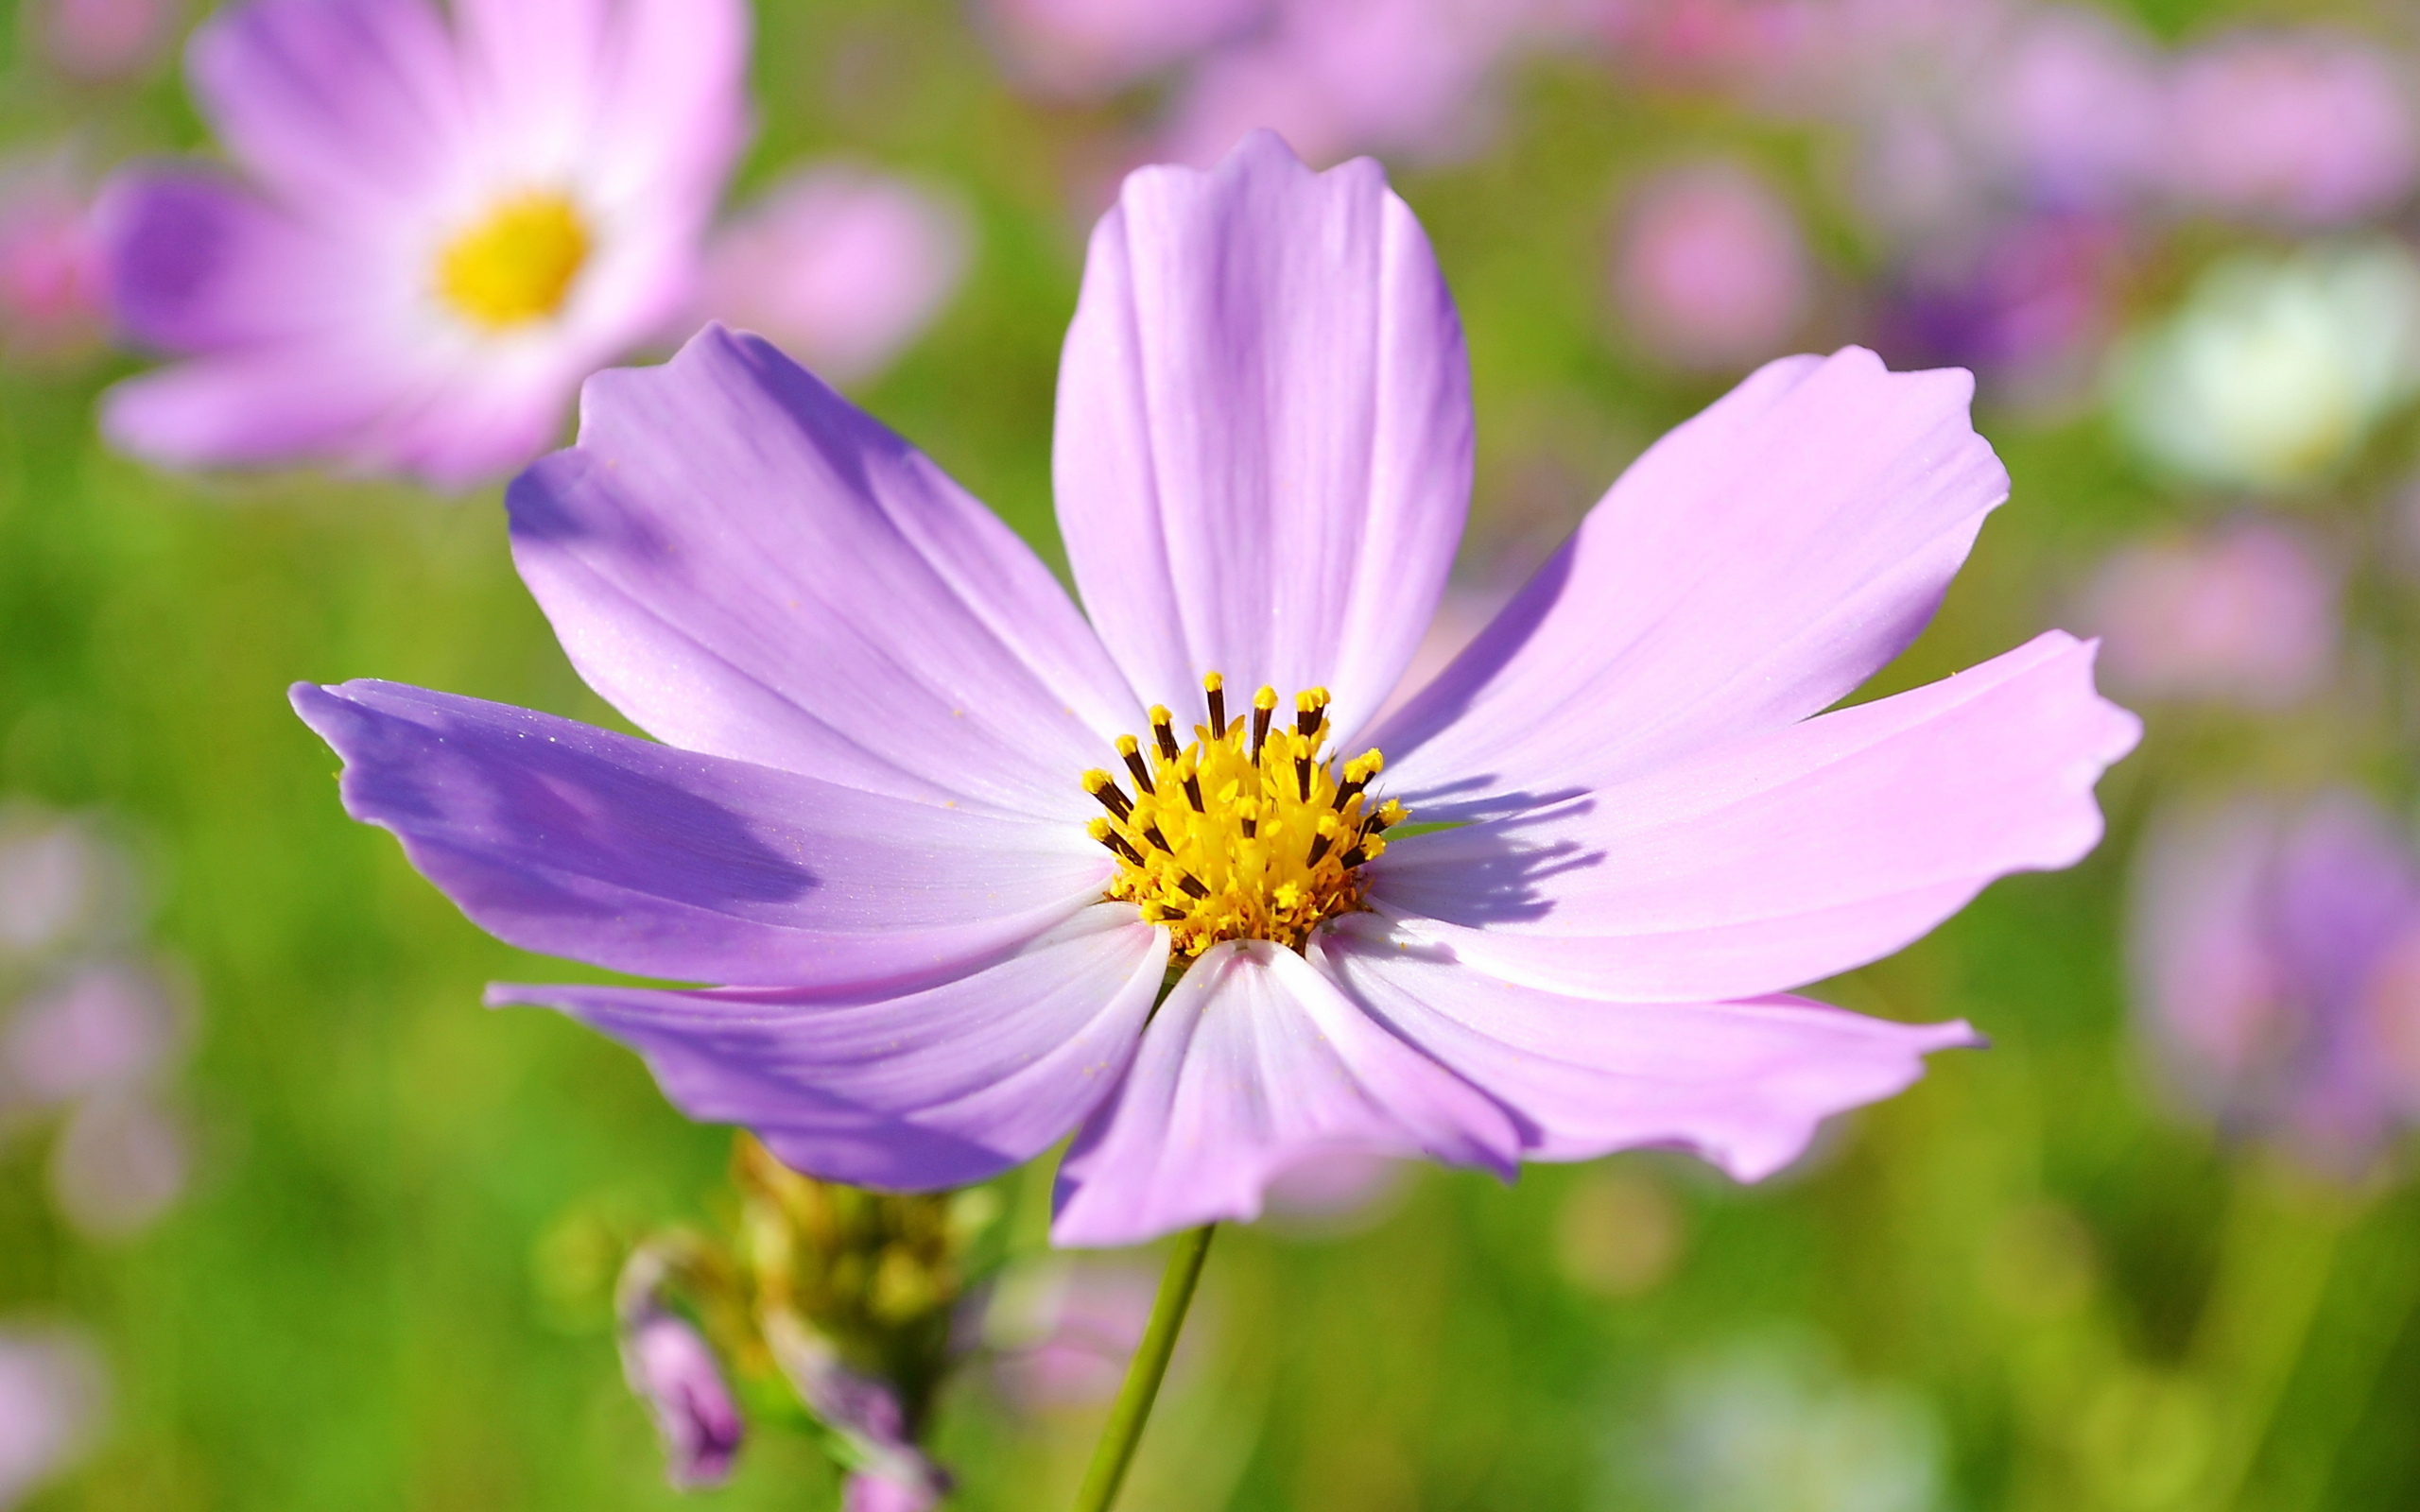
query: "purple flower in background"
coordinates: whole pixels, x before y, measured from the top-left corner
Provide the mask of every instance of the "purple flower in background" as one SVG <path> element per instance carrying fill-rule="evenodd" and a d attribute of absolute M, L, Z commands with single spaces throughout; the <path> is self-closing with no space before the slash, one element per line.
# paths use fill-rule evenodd
<path fill-rule="evenodd" d="M 0 354 L 11 359 L 51 359 L 85 352 L 97 345 L 103 333 L 102 279 L 88 192 L 62 154 L 0 163 Z"/>
<path fill-rule="evenodd" d="M 663 1304 L 659 1293 L 666 1272 L 666 1257 L 658 1249 L 643 1246 L 632 1254 L 617 1282 L 615 1298 L 620 1351 L 626 1381 L 654 1419 L 666 1457 L 666 1475 L 676 1489 L 717 1486 L 727 1479 L 747 1429 L 713 1349 L 697 1328 Z"/>
<path fill-rule="evenodd" d="M 2420 1112 L 2420 872 L 2408 837 L 2361 795 L 2336 790 L 2296 806 L 2248 796 L 2163 820 L 2145 848 L 2136 880 L 2133 940 L 2138 1019 L 2160 1068 L 2194 1103 L 2236 1133 L 2273 1138 L 2312 1164 L 2353 1175 L 2368 1165 L 2388 1137 Z"/>
<path fill-rule="evenodd" d="M 2282 708 L 2308 693 L 2325 674 L 2334 657 L 2339 634 L 2334 576 L 2292 533 L 2256 521 L 2238 524 L 2207 536 L 2153 541 L 2125 548 L 2103 564 L 2089 592 L 2083 614 L 2104 639 L 2105 671 L 2114 687 L 2152 696 L 2217 699 L 2257 709 Z"/>
<path fill-rule="evenodd" d="M 2309 227 L 2355 220 L 2387 210 L 2408 194 L 2420 168 L 2420 121 L 2415 118 L 2410 82 L 2381 49 L 2350 36 L 2308 30 L 2236 33 L 2198 47 L 2180 60 L 2172 79 L 2168 165 L 2171 186 L 2189 205 Z"/>
<path fill-rule="evenodd" d="M 2002 397 L 2037 406 L 2052 406 L 2090 397 L 2100 376 L 2101 352 L 2112 331 L 2109 289 L 2129 242 L 2123 225 L 2105 216 L 2034 216 L 1999 226 L 1977 240 L 1911 257 L 1885 296 L 1879 320 L 1890 345 L 1922 358 L 1975 368 Z"/>
<path fill-rule="evenodd" d="M 462 488 L 518 466 L 554 438 L 579 380 L 660 331 L 691 297 L 701 237 L 742 133 L 746 12 L 736 0 L 459 0 L 449 22 L 429 0 L 255 0 L 217 14 L 196 33 L 187 59 L 194 93 L 241 175 L 204 165 L 137 167 L 117 179 L 101 207 L 112 303 L 129 335 L 184 360 L 111 389 L 102 424 L 116 444 L 170 467 L 316 460 Z"/>
<path fill-rule="evenodd" d="M 1733 165 L 1715 163 L 1669 170 L 1639 189 L 1628 212 L 1615 263 L 1616 293 L 1630 328 L 1651 351 L 1680 367 L 1737 369 L 1781 352 L 1808 313 L 1812 276 L 1802 235 L 1789 205 L 1762 179 Z"/>
<path fill-rule="evenodd" d="M 873 1187 L 927 1189 L 975 1182 L 1076 1135 L 1060 1175 L 1055 1240 L 1106 1246 L 1257 1211 L 1271 1177 L 1324 1151 L 1425 1157 L 1497 1171 L 1643 1144 L 1685 1146 L 1751 1179 L 1791 1160 L 1824 1117 L 1907 1087 L 1927 1050 L 1974 1042 L 1965 1024 L 1897 1025 L 1824 1007 L 1788 991 L 1899 949 L 2008 871 L 2070 865 L 2101 833 L 2091 786 L 2138 727 L 2091 690 L 2092 648 L 2056 631 L 1942 683 L 1827 713 L 1922 629 L 2007 480 L 1969 421 L 1965 374 L 1891 374 L 1867 352 L 1777 361 L 1646 453 L 1503 613 L 1418 696 L 1374 727 L 1442 592 L 1468 503 L 1472 417 L 1460 325 L 1419 225 L 1367 160 L 1316 176 L 1262 132 L 1212 173 L 1143 169 L 1097 230 L 1062 369 L 1054 458 L 1059 516 L 1090 625 L 1032 553 L 927 460 L 764 344 L 709 329 L 665 369 L 601 373 L 585 387 L 580 443 L 536 465 L 508 491 L 517 564 L 587 681 L 662 745 L 538 713 L 385 682 L 294 689 L 297 711 L 343 755 L 349 812 L 396 832 L 415 864 L 480 923 L 516 945 L 718 989 L 499 985 L 491 1001 L 554 1005 L 639 1048 L 683 1111 L 748 1126 L 798 1169 Z"/>
<path fill-rule="evenodd" d="M 969 263 L 970 230 L 959 207 L 905 180 L 844 164 L 825 164 L 796 172 L 715 234 L 708 249 L 699 300 L 679 332 L 684 337 L 710 319 L 763 335 L 830 383 L 845 383 L 873 374 L 923 329 L 955 291 Z"/>
<path fill-rule="evenodd" d="M 1115 1397 L 1129 1360 L 1145 1332 L 1159 1283 L 1156 1267 L 1120 1258 L 1048 1256 L 1025 1261 L 1008 1270 L 994 1293 L 984 1317 L 984 1337 L 995 1351 L 994 1376 L 1005 1398 L 1024 1412 L 1043 1414 L 1064 1408 L 1098 1408 Z M 1199 1322 L 1179 1342 L 1171 1369 L 1181 1378 L 1202 1347 Z"/>
<path fill-rule="evenodd" d="M 2066 7 L 2047 7 L 2016 13 L 1970 100 L 1973 132 L 2024 204 L 2054 211 L 2104 211 L 2121 209 L 2149 182 L 2159 162 L 2164 129 L 2164 80 L 2158 57 L 2146 38 L 2100 11 Z"/>
<path fill-rule="evenodd" d="M 52 1327 L 30 1327 L 14 1323 L 0 1326 L 0 1506 L 11 1506 L 71 1462 L 91 1442 L 103 1404 L 106 1385 L 97 1353 L 81 1334 Z"/>
<path fill-rule="evenodd" d="M 102 960 L 87 964 L 65 980 L 22 1003 L 0 1021 L 0 1108 L 15 1098 L 33 1108 L 47 1108 L 93 1094 L 134 1086 L 150 1078 L 177 1049 L 181 1026 L 168 989 L 156 971 L 130 960 Z"/>
<path fill-rule="evenodd" d="M 987 31 L 1014 78 L 1025 88 L 1046 97 L 1080 99 L 1101 97 L 1254 27 L 1268 12 L 1273 0 L 982 0 L 980 8 Z"/>

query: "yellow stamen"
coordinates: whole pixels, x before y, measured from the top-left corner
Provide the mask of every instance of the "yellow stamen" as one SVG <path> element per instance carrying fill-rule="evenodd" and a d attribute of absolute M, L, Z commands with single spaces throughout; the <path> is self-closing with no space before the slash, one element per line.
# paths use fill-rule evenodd
<path fill-rule="evenodd" d="M 1195 742 L 1179 747 L 1171 712 L 1155 705 L 1149 713 L 1151 740 L 1121 735 L 1115 747 L 1134 780 L 1132 797 L 1106 769 L 1088 770 L 1080 782 L 1108 813 L 1089 822 L 1088 833 L 1118 858 L 1107 896 L 1137 902 L 1146 919 L 1169 928 L 1179 955 L 1191 957 L 1222 939 L 1265 938 L 1300 950 L 1319 922 L 1363 906 L 1361 866 L 1386 850 L 1379 831 L 1404 822 L 1404 806 L 1366 792 L 1385 765 L 1374 749 L 1342 763 L 1324 751 L 1329 696 L 1323 688 L 1298 694 L 1293 730 L 1270 729 L 1279 696 L 1265 686 L 1254 695 L 1252 719 L 1227 719 L 1223 679 L 1214 672 L 1203 679 L 1208 721 L 1194 727 Z"/>
<path fill-rule="evenodd" d="M 483 220 L 446 243 L 438 259 L 435 284 L 440 297 L 465 321 L 489 331 L 501 331 L 557 314 L 592 249 L 587 226 L 574 203 L 559 193 L 531 192 L 500 201 Z"/>

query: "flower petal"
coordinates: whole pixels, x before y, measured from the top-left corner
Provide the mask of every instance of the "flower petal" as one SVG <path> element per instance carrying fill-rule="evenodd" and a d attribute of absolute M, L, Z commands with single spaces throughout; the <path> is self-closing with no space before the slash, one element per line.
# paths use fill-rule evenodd
<path fill-rule="evenodd" d="M 359 680 L 330 689 L 302 683 L 291 692 L 297 712 L 346 759 L 342 791 L 349 814 L 397 833 L 413 863 L 483 928 L 514 945 L 649 975 L 829 991 L 903 989 L 950 977 L 1007 954 L 1098 898 L 1108 866 L 1079 831 L 873 795 L 769 768 L 673 749 L 542 713 L 388 683 Z"/>
<path fill-rule="evenodd" d="M 1898 949 L 1935 926 L 1996 877 L 2014 870 L 2060 868 L 2083 857 L 2102 833 L 2093 784 L 2138 739 L 2139 722 L 2092 691 L 2093 645 L 2054 631 L 1980 666 L 1906 694 L 1835 712 L 1550 809 L 1403 840 L 1372 864 L 1374 904 L 1404 921 L 1405 936 L 1512 981 L 1592 999 L 1681 1002 L 1761 996 L 1841 971 Z"/>
<path fill-rule="evenodd" d="M 341 306 L 341 292 L 321 241 L 219 172 L 144 163 L 113 175 L 95 207 L 112 316 L 127 334 L 146 345 L 168 352 L 203 352 L 289 336 L 323 325 Z"/>
<path fill-rule="evenodd" d="M 831 1180 L 892 1190 L 933 1190 L 982 1180 L 1046 1150 L 1090 1111 L 1122 1074 L 1152 1006 L 1167 963 L 1167 932 L 1142 923 L 1132 905 L 1096 904 L 1001 963 L 917 993 L 840 997 L 785 989 L 679 992 L 640 988 L 497 985 L 488 1001 L 554 1006 L 644 1054 L 666 1096 L 691 1119 L 749 1126 L 790 1167 Z"/>
<path fill-rule="evenodd" d="M 1826 1116 L 1894 1094 L 1920 1077 L 1926 1052 L 1982 1042 L 1964 1022 L 1906 1026 L 1785 995 L 1736 1002 L 1651 1004 L 1585 1001 L 1504 982 L 1458 961 L 1449 950 L 1419 946 L 1371 914 L 1335 920 L 1312 945 L 1313 959 L 1374 1018 L 1505 1105 L 1521 1126 L 1529 1159 L 1582 1160 L 1629 1147 L 1681 1147 L 1702 1156 L 1740 1180 L 1757 1180 L 1795 1160 Z"/>
<path fill-rule="evenodd" d="M 584 679 L 635 722 L 672 744 L 910 798 L 950 799 L 1078 820 L 1097 811 L 1078 782 L 1085 768 L 1110 765 L 1115 735 L 1141 728 L 1139 713 L 1099 643 L 1039 559 L 993 515 L 908 445 L 764 342 L 710 326 L 665 368 L 604 371 L 587 382 L 579 444 L 535 464 L 508 492 L 516 562 Z"/>
<path fill-rule="evenodd" d="M 1202 674 L 1217 670 L 1246 696 L 1266 682 L 1286 695 L 1322 683 L 1333 689 L 1335 728 L 1343 739 L 1373 715 L 1407 664 L 1434 609 L 1463 525 L 1473 460 L 1467 369 L 1458 318 L 1419 224 L 1368 159 L 1314 176 L 1272 133 L 1257 132 L 1210 174 L 1165 165 L 1137 171 L 1093 234 L 1080 301 L 1063 357 L 1053 463 L 1059 511 L 1071 566 L 1088 610 L 1139 695 L 1185 712 L 1199 705 Z"/>
<path fill-rule="evenodd" d="M 470 118 L 453 38 L 436 8 L 425 0 L 256 0 L 220 9 L 195 31 L 186 60 L 198 102 L 233 156 L 292 207 L 314 206 L 331 223 L 343 219 L 347 208 L 388 203 L 441 181 L 467 146 Z"/>
<path fill-rule="evenodd" d="M 117 383 L 105 391 L 100 406 L 99 428 L 113 445 L 163 467 L 178 468 L 260 464 L 342 453 L 354 461 L 363 458 L 356 438 L 392 409 L 411 383 L 409 375 L 321 342 L 282 342 L 182 360 Z"/>
<path fill-rule="evenodd" d="M 1796 356 L 1771 364 L 1650 449 L 1616 483 L 1563 549 L 1451 666 L 1373 735 L 1391 761 L 1392 789 L 1426 820 L 1502 811 L 1488 799 L 1601 784 L 1720 742 L 1784 727 L 1837 702 L 1904 648 L 1929 619 L 1988 512 L 2008 495 L 2007 474 L 1967 419 L 1973 380 L 1962 370 L 1890 374 L 1872 353 L 1852 347 L 1827 359 Z"/>
<path fill-rule="evenodd" d="M 1519 1147 L 1517 1132 L 1501 1109 L 1442 1067 L 1381 1028 L 1293 951 L 1256 939 L 1216 944 L 1199 957 L 1152 1017 L 1132 1069 L 1114 1097 L 1091 1114 L 1061 1169 L 1053 1243 L 1078 1246 L 1125 1246 L 1214 1219 L 1250 1220 L 1258 1214 L 1266 1184 L 1304 1158 L 1335 1150 L 1429 1158 L 1512 1174 Z"/>

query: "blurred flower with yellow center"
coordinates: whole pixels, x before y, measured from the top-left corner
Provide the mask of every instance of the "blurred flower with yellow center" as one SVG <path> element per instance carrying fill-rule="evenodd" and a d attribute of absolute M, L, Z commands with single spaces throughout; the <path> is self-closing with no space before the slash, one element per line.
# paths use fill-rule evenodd
<path fill-rule="evenodd" d="M 573 283 L 588 260 L 592 245 L 586 222 L 572 200 L 561 193 L 529 192 L 505 199 L 476 225 L 448 242 L 437 259 L 437 291 L 453 312 L 489 332 L 504 331 L 556 315 L 565 302 Z"/>

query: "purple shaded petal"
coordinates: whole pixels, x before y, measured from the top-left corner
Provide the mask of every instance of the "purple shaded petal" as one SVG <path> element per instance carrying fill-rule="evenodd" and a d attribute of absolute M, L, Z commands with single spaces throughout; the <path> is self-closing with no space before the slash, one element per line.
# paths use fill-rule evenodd
<path fill-rule="evenodd" d="M 1472 464 L 1467 370 L 1458 318 L 1419 224 L 1369 160 L 1314 176 L 1272 133 L 1251 136 L 1213 173 L 1161 166 L 1137 171 L 1093 234 L 1082 293 L 1063 357 L 1053 462 L 1059 510 L 1073 572 L 1088 610 L 1139 695 L 1184 711 L 1199 705 L 1202 674 L 1219 670 L 1236 689 L 1331 687 L 1340 739 L 1373 715 L 1409 662 L 1439 596 L 1463 524 Z"/>
<path fill-rule="evenodd" d="M 326 320 L 332 287 L 324 243 L 247 190 L 211 170 L 141 166 L 116 174 L 102 193 L 95 211 L 112 314 L 122 329 L 138 341 L 165 351 L 188 352 L 249 345 L 300 333 Z"/>
<path fill-rule="evenodd" d="M 2061 868 L 2086 854 L 2102 833 L 2092 787 L 2104 768 L 2135 746 L 2140 723 L 2092 691 L 2093 645 L 2054 631 L 1978 667 L 1906 694 L 1835 712 L 1541 812 L 1405 839 L 1371 866 L 1373 902 L 1422 945 L 1444 947 L 1478 969 L 1549 990 L 1605 1000 L 1672 1002 L 1756 997 L 1845 971 L 1903 947 L 1954 913 L 1993 879 L 2014 870 Z"/>
<path fill-rule="evenodd" d="M 1270 1180 L 1302 1159 L 1332 1151 L 1429 1157 L 1451 1164 L 1485 1166 L 1510 1178 L 1520 1148 L 1517 1131 L 1495 1104 L 1378 1025 L 1294 952 L 1263 940 L 1216 944 L 1196 961 L 1152 1017 L 1134 1065 L 1114 1098 L 1092 1114 L 1061 1169 L 1053 1243 L 1078 1246 L 1125 1246 L 1214 1219 L 1253 1220 Z"/>
<path fill-rule="evenodd" d="M 1045 567 L 1000 522 L 919 454 L 763 341 L 713 328 L 696 336 L 667 367 L 599 373 L 585 386 L 580 443 L 532 467 L 508 492 L 516 562 L 585 679 L 634 721 L 673 744 L 910 798 L 958 798 L 1011 811 L 1078 820 L 1097 810 L 1077 781 L 1083 769 L 1107 764 L 1115 733 L 1141 727 L 1139 713 L 1098 642 Z"/>
<path fill-rule="evenodd" d="M 890 1190 L 933 1190 L 979 1181 L 1045 1151 L 1087 1114 L 1120 1076 L 1152 1006 L 1167 963 L 1167 933 L 1141 923 L 1131 904 L 1093 906 L 1006 961 L 920 993 L 841 997 L 785 989 L 682 992 L 619 988 L 494 986 L 488 1000 L 556 1007 L 641 1052 L 670 1100 L 693 1120 L 745 1125 L 788 1165 L 820 1177 Z"/>
<path fill-rule="evenodd" d="M 437 9 L 425 0 L 254 0 L 219 11 L 197 30 L 188 49 L 188 71 L 199 106 L 234 159 L 294 206 L 312 206 L 335 223 L 349 207 L 386 203 L 439 181 L 462 153 L 471 117 L 452 37 Z"/>
<path fill-rule="evenodd" d="M 298 713 L 347 761 L 341 787 L 349 814 L 397 833 L 413 863 L 483 928 L 512 944 L 628 971 L 667 977 L 827 990 L 899 988 L 942 979 L 1008 954 L 1098 897 L 1107 867 L 1079 829 L 998 818 L 861 792 L 785 772 L 676 749 L 532 712 L 393 684 L 358 680 L 329 689 L 299 684 L 290 695 Z"/>
<path fill-rule="evenodd" d="M 1462 816 L 1487 796 L 1597 784 L 1654 767 L 1693 750 L 1797 721 L 1843 697 L 1907 645 L 1928 620 L 1989 511 L 2007 496 L 2007 474 L 1967 419 L 1972 379 L 1962 370 L 1890 374 L 1872 353 L 1852 347 L 1830 358 L 1789 357 L 1759 369 L 1715 405 L 1658 441 L 1620 477 L 1569 541 L 1455 664 L 1373 735 L 1390 758 L 1390 786 L 1425 820 Z"/>
<path fill-rule="evenodd" d="M 1738 1002 L 1655 1004 L 1584 1001 L 1507 983 L 1463 965 L 1448 951 L 1418 945 L 1365 913 L 1336 920 L 1314 946 L 1318 960 L 1374 1017 L 1504 1104 L 1520 1125 L 1530 1159 L 1571 1161 L 1641 1146 L 1682 1147 L 1709 1160 L 1740 1180 L 1757 1180 L 1795 1160 L 1826 1116 L 1897 1093 L 1920 1077 L 1926 1052 L 1981 1043 L 1964 1022 L 1912 1026 L 1876 1020 L 1786 995 Z"/>
<path fill-rule="evenodd" d="M 658 1429 L 666 1453 L 667 1478 L 677 1489 L 718 1486 L 727 1479 L 747 1429 L 711 1347 L 694 1327 L 677 1315 L 650 1306 L 621 1334 L 620 1345 L 626 1381 L 646 1405 Z"/>

